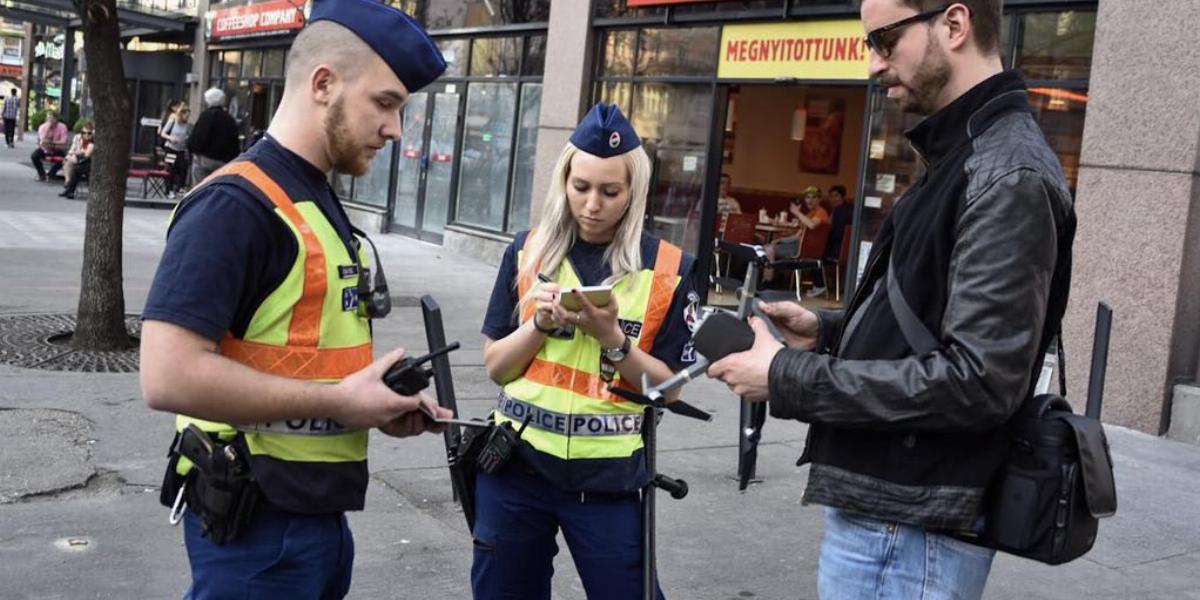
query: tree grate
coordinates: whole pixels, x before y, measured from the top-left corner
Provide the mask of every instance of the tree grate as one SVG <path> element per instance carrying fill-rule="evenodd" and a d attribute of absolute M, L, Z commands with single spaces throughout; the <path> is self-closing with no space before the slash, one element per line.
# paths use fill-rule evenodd
<path fill-rule="evenodd" d="M 87 351 L 77 350 L 68 345 L 69 338 L 76 325 L 75 314 L 27 314 L 23 315 L 0 315 L 0 363 L 16 367 L 46 370 L 103 373 L 123 373 L 138 372 L 139 354 L 136 346 L 127 350 L 105 351 Z M 135 315 L 126 315 L 126 330 L 135 341 L 140 335 L 141 319 Z"/>

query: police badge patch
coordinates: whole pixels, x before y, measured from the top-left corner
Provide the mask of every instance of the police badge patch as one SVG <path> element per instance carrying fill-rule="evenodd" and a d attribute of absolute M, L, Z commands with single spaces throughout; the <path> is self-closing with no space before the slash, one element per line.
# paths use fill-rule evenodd
<path fill-rule="evenodd" d="M 353 286 L 343 288 L 342 293 L 342 310 L 348 312 L 357 310 L 359 302 L 359 297 L 357 287 Z"/>

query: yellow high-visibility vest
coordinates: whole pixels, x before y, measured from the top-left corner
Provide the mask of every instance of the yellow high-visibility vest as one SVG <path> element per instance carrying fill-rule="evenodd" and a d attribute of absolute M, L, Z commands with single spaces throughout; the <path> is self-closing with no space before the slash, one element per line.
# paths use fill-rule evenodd
<path fill-rule="evenodd" d="M 494 413 L 497 423 L 510 422 L 517 428 L 530 418 L 522 439 L 538 452 L 553 458 L 550 462 L 587 460 L 588 470 L 605 469 L 635 473 L 641 471 L 641 425 L 644 407 L 617 397 L 607 390 L 612 384 L 636 390 L 641 386 L 621 380 L 619 372 L 614 373 L 611 381 L 605 381 L 601 373 L 601 346 L 598 340 L 579 329 L 568 339 L 549 335 L 522 375 L 504 386 Z M 678 247 L 660 240 L 653 269 L 643 269 L 620 280 L 612 289 L 618 303 L 618 316 L 633 344 L 648 353 L 667 318 L 674 294 L 682 279 L 678 272 L 683 254 Z M 565 290 L 582 286 L 581 280 L 568 261 L 563 260 L 555 281 Z M 577 481 L 556 481 L 561 486 L 588 491 L 621 491 L 590 487 L 586 476 Z M 533 282 L 518 281 L 518 295 L 523 298 Z M 522 322 L 533 317 L 533 305 L 527 305 L 521 316 Z M 623 484 L 628 489 L 636 489 L 638 482 L 628 481 Z"/>
<path fill-rule="evenodd" d="M 295 261 L 280 285 L 266 297 L 256 310 L 242 339 L 227 332 L 218 349 L 221 354 L 260 371 L 292 378 L 334 383 L 372 363 L 373 355 L 370 321 L 345 305 L 344 294 L 357 283 L 357 269 L 345 269 L 356 264 L 335 228 L 313 200 L 293 200 L 263 169 L 246 159 L 221 167 L 202 183 L 227 182 L 259 191 L 273 204 L 274 212 L 295 236 L 298 250 Z M 237 427 L 178 415 L 176 426 L 180 431 L 192 422 L 222 439 L 232 440 L 240 431 L 249 450 L 251 470 L 265 496 L 277 507 L 294 512 L 315 514 L 362 509 L 369 474 L 366 466 L 369 431 L 349 431 L 331 419 L 299 419 Z M 368 254 L 359 243 L 357 266 L 369 266 Z M 193 466 L 182 456 L 176 470 L 183 475 Z"/>

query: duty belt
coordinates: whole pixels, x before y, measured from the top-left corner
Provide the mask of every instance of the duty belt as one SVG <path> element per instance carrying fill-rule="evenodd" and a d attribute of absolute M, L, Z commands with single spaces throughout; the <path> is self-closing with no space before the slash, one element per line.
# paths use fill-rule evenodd
<path fill-rule="evenodd" d="M 640 434 L 643 415 L 639 413 L 577 414 L 564 414 L 544 409 L 501 392 L 498 399 L 497 410 L 500 414 L 522 424 L 532 414 L 529 425 L 536 428 L 566 436 L 607 436 Z"/>

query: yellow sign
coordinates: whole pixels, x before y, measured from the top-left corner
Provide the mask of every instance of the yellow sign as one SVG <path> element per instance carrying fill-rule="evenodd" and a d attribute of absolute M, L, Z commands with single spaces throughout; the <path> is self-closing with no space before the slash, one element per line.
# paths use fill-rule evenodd
<path fill-rule="evenodd" d="M 868 80 L 869 51 L 865 42 L 863 25 L 860 20 L 847 19 L 830 21 L 813 21 L 750 25 L 728 25 L 723 28 L 718 77 L 724 79 L 768 79 L 791 78 L 810 80 Z"/>

